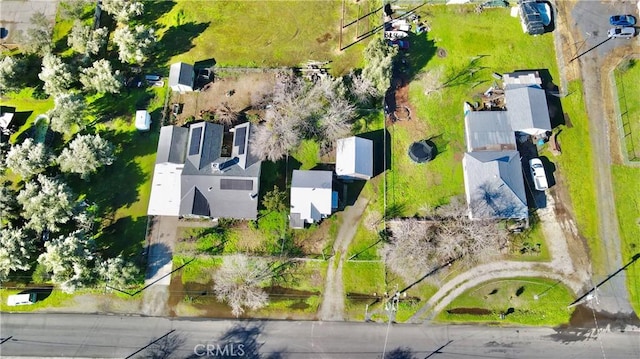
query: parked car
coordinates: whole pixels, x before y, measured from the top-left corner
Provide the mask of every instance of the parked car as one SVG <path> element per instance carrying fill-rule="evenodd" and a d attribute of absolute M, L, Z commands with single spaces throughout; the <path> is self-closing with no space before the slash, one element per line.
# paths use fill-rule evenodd
<path fill-rule="evenodd" d="M 619 28 L 611 28 L 607 33 L 609 38 L 624 38 L 628 39 L 632 38 L 635 34 L 635 28 L 633 27 L 623 27 Z"/>
<path fill-rule="evenodd" d="M 529 161 L 530 166 L 530 170 L 532 175 L 535 189 L 539 191 L 543 191 L 548 189 L 548 183 L 546 177 L 546 175 L 543 164 L 539 158 L 534 158 Z"/>
<path fill-rule="evenodd" d="M 9 306 L 28 305 L 34 304 L 37 300 L 37 294 L 35 293 L 28 293 L 26 294 L 21 294 L 9 295 L 7 301 L 7 305 Z"/>
<path fill-rule="evenodd" d="M 630 15 L 615 15 L 610 17 L 609 21 L 611 25 L 615 26 L 626 27 L 630 27 L 635 25 L 636 23 L 636 19 L 634 16 Z"/>

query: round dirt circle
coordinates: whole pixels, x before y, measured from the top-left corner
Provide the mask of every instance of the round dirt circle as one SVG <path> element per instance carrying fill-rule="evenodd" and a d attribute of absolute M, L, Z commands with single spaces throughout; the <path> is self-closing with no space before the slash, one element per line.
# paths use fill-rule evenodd
<path fill-rule="evenodd" d="M 411 118 L 411 114 L 409 108 L 405 106 L 399 106 L 394 112 L 395 116 L 397 120 L 410 120 Z"/>
<path fill-rule="evenodd" d="M 447 51 L 443 48 L 438 48 L 436 53 L 439 58 L 443 58 L 447 57 Z"/>

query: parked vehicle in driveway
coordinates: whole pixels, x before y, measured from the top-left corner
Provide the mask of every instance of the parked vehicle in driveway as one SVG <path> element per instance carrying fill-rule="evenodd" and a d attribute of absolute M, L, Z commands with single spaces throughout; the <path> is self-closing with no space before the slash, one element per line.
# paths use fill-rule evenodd
<path fill-rule="evenodd" d="M 532 175 L 535 189 L 541 191 L 548 189 L 548 183 L 546 177 L 546 175 L 543 164 L 539 158 L 534 158 L 529 161 L 530 166 L 530 170 Z"/>
<path fill-rule="evenodd" d="M 615 15 L 610 17 L 609 21 L 611 25 L 615 26 L 626 27 L 631 27 L 635 25 L 636 23 L 636 19 L 634 16 L 630 15 Z"/>
<path fill-rule="evenodd" d="M 622 27 L 620 28 L 611 28 L 608 32 L 608 37 L 611 38 L 624 38 L 628 39 L 632 38 L 635 34 L 635 28 L 633 27 Z"/>

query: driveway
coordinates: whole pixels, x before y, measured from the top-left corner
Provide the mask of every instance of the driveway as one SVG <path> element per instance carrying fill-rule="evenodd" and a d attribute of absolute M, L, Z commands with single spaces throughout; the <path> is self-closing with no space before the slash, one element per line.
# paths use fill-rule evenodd
<path fill-rule="evenodd" d="M 31 1 L 17 0 L 2 0 L 0 3 L 0 27 L 4 28 L 8 33 L 6 37 L 1 40 L 1 44 L 15 44 L 17 39 L 16 35 L 21 32 L 25 32 L 32 26 L 30 19 L 33 14 L 37 12 L 42 12 L 50 21 L 53 26 L 55 20 L 56 10 L 59 0 L 35 0 Z"/>
<path fill-rule="evenodd" d="M 143 303 L 142 310 L 143 314 L 153 316 L 165 316 L 169 314 L 168 302 L 169 298 L 169 286 L 171 281 L 172 261 L 172 255 L 175 244 L 179 222 L 178 217 L 164 216 L 156 216 L 152 218 L 151 229 L 149 235 L 149 245 L 147 249 L 147 269 L 145 283 L 146 288 L 143 293 Z"/>

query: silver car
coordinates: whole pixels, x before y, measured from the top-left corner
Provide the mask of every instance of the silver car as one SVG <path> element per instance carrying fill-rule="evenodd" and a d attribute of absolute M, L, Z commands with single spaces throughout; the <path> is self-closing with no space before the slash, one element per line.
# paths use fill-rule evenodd
<path fill-rule="evenodd" d="M 632 38 L 635 34 L 635 28 L 633 27 L 618 27 L 614 28 L 611 28 L 607 33 L 609 38 L 624 38 L 628 39 Z"/>

